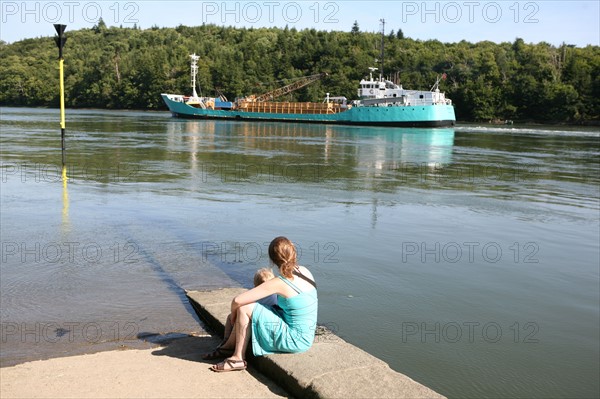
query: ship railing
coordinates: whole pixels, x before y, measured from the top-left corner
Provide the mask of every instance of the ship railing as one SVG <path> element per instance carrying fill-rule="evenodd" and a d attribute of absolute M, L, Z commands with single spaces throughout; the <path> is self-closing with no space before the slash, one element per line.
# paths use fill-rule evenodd
<path fill-rule="evenodd" d="M 448 99 L 440 99 L 436 101 L 437 100 L 427 99 L 408 99 L 406 105 L 409 106 L 414 106 L 435 105 L 452 105 L 452 100 Z"/>
<path fill-rule="evenodd" d="M 171 101 L 178 102 L 185 102 L 186 100 L 185 96 L 181 95 L 171 94 L 167 94 L 167 96 Z"/>
<path fill-rule="evenodd" d="M 416 106 L 447 105 L 452 105 L 452 101 L 448 99 L 441 99 L 437 100 L 429 99 L 409 98 L 405 98 L 399 97 L 395 98 L 387 97 L 389 98 L 371 99 L 364 99 L 356 103 L 360 106 L 377 106 L 381 107 L 392 106 L 405 106 L 409 107 Z"/>

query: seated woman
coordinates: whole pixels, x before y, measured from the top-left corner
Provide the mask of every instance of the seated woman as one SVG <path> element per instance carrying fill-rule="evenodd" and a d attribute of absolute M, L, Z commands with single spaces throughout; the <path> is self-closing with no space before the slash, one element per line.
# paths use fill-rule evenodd
<path fill-rule="evenodd" d="M 211 358 L 232 353 L 230 357 L 210 368 L 214 371 L 221 372 L 246 369 L 247 365 L 244 359 L 247 345 L 252 334 L 252 349 L 255 356 L 277 353 L 299 353 L 308 350 L 313 344 L 317 318 L 318 301 L 316 287 L 313 276 L 305 267 L 296 264 L 296 250 L 291 241 L 284 237 L 277 237 L 269 245 L 269 258 L 278 268 L 280 276 L 265 282 L 252 289 L 241 294 L 233 299 L 229 318 L 234 330 L 222 345 L 204 358 Z M 277 305 L 266 305 L 257 301 L 277 293 Z"/>

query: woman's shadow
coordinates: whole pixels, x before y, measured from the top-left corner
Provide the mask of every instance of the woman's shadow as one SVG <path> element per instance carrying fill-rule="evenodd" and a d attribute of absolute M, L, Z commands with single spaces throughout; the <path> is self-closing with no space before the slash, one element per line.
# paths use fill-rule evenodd
<path fill-rule="evenodd" d="M 210 352 L 222 341 L 218 337 L 209 335 L 196 336 L 182 333 L 168 333 L 164 334 L 154 333 L 139 333 L 137 338 L 161 347 L 151 353 L 156 356 L 168 356 L 185 360 L 209 364 L 213 364 L 215 362 L 202 359 L 202 354 Z"/>
<path fill-rule="evenodd" d="M 222 340 L 217 336 L 205 335 L 197 336 L 181 333 L 168 333 L 164 334 L 154 333 L 139 333 L 137 338 L 161 347 L 151 353 L 156 356 L 167 356 L 193 362 L 201 363 L 205 363 L 208 367 L 222 360 L 208 360 L 202 359 L 202 355 L 213 351 L 219 344 Z M 260 383 L 266 386 L 272 392 L 279 396 L 290 397 L 287 392 L 252 367 L 249 367 L 246 371 Z"/>

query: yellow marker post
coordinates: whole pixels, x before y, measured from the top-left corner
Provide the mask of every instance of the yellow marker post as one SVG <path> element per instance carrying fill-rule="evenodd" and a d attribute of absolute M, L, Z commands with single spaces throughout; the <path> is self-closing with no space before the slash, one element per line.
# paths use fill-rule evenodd
<path fill-rule="evenodd" d="M 65 182 L 67 178 L 66 170 L 65 149 L 65 128 L 66 130 L 65 113 L 64 88 L 64 67 L 63 48 L 67 39 L 64 34 L 67 25 L 57 24 L 53 24 L 58 35 L 55 39 L 55 41 L 59 49 L 59 68 L 60 90 L 60 115 L 61 137 L 62 161 L 62 178 Z"/>
<path fill-rule="evenodd" d="M 60 90 L 60 116 L 61 136 L 62 162 L 63 178 L 66 178 L 66 173 L 65 150 L 65 131 L 66 127 L 65 116 L 64 90 L 64 59 L 61 58 L 59 61 L 59 68 Z"/>
<path fill-rule="evenodd" d="M 56 44 L 59 50 L 59 69 L 60 91 L 60 116 L 61 138 L 62 162 L 62 176 L 63 188 L 62 195 L 63 203 L 62 216 L 64 229 L 68 231 L 69 221 L 69 200 L 67 182 L 68 178 L 67 176 L 66 157 L 65 134 L 66 127 L 65 114 L 64 74 L 64 67 L 63 48 L 67 39 L 63 36 L 67 25 L 53 24 L 58 35 L 55 39 Z"/>

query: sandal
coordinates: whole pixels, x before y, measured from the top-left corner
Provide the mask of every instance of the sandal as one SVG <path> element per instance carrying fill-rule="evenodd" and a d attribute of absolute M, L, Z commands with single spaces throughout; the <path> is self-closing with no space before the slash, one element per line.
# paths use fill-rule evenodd
<path fill-rule="evenodd" d="M 212 360 L 229 357 L 233 355 L 234 351 L 233 349 L 229 349 L 218 347 L 212 352 L 202 355 L 202 359 L 207 360 Z"/>
<path fill-rule="evenodd" d="M 223 361 L 210 367 L 211 371 L 220 372 L 239 371 L 247 369 L 247 364 L 245 360 L 235 360 L 227 359 Z M 241 362 L 242 366 L 236 366 L 236 364 L 240 364 Z M 226 363 L 230 368 L 225 368 Z"/>

